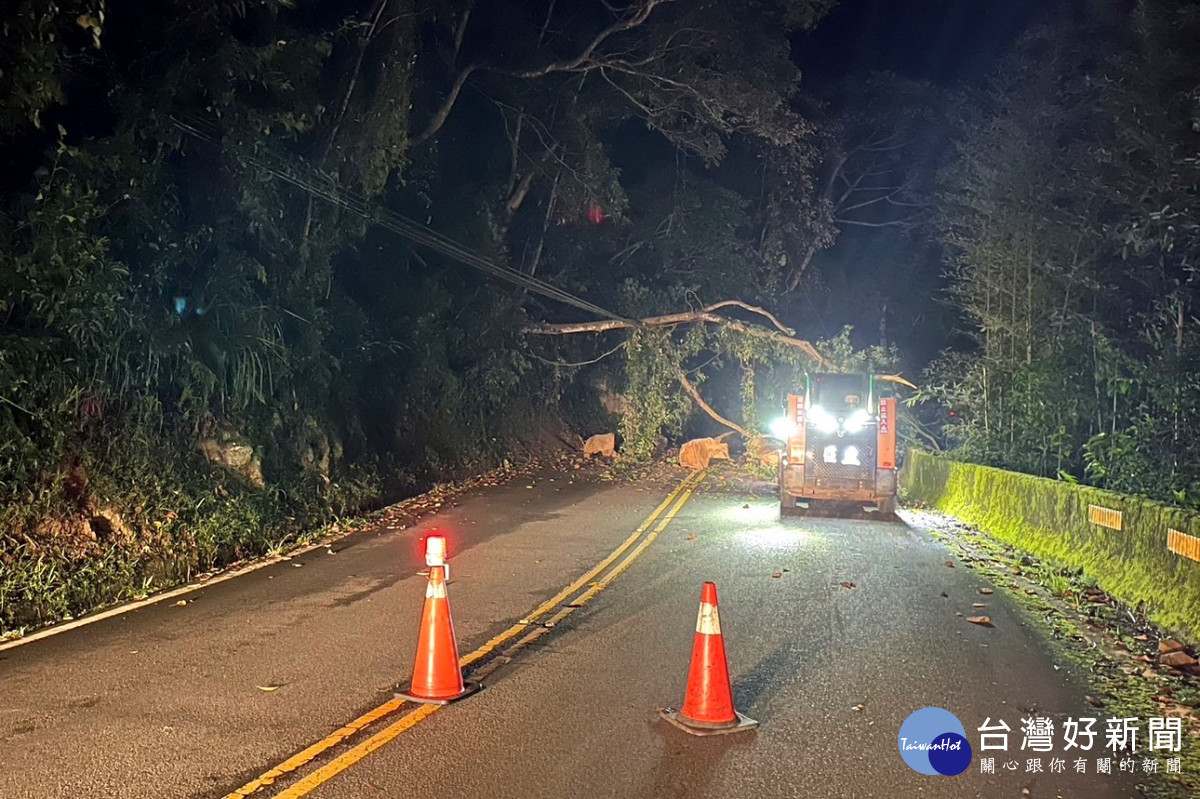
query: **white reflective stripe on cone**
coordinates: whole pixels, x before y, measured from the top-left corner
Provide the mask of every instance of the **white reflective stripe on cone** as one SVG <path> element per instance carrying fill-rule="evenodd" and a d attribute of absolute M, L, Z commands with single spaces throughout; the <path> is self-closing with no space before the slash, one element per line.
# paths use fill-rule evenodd
<path fill-rule="evenodd" d="M 426 598 L 447 599 L 447 592 L 445 582 L 440 580 L 436 581 L 430 580 L 427 585 Z"/>
<path fill-rule="evenodd" d="M 721 633 L 718 609 L 717 605 L 711 604 L 701 603 L 698 615 L 696 630 L 697 633 L 709 635 L 720 635 Z"/>

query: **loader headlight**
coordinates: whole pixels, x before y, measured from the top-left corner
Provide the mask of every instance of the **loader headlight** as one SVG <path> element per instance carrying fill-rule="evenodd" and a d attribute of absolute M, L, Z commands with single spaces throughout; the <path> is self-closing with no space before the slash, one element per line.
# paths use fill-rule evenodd
<path fill-rule="evenodd" d="M 870 413 L 865 409 L 860 408 L 854 411 L 844 422 L 844 429 L 850 433 L 859 433 L 871 419 Z"/>
<path fill-rule="evenodd" d="M 778 439 L 785 441 L 793 436 L 796 432 L 796 425 L 789 419 L 784 416 L 773 421 L 769 427 L 772 436 Z"/>
<path fill-rule="evenodd" d="M 814 405 L 809 412 L 808 417 L 810 423 L 823 433 L 832 433 L 836 431 L 838 427 L 838 422 L 836 418 L 826 410 L 818 405 Z"/>

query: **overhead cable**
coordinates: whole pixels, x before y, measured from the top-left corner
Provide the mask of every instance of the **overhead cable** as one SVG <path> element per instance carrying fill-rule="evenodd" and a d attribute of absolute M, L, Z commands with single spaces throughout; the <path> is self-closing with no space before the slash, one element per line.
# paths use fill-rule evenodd
<path fill-rule="evenodd" d="M 449 237 L 388 209 L 380 207 L 363 196 L 346 188 L 333 179 L 313 169 L 272 163 L 274 159 L 237 152 L 236 158 L 311 195 L 327 201 L 413 242 L 494 277 L 523 287 L 537 294 L 605 318 L 636 325 L 636 321 L 617 314 L 543 280 L 500 264 L 460 244 Z M 219 148 L 219 135 L 209 123 L 172 116 L 171 120 L 176 127 L 193 137 Z"/>

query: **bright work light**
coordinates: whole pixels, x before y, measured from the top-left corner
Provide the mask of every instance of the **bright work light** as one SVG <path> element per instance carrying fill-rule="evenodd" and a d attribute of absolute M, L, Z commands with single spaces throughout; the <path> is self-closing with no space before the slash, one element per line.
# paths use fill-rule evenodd
<path fill-rule="evenodd" d="M 771 422 L 769 428 L 772 436 L 781 440 L 787 440 L 795 434 L 796 430 L 795 424 L 789 419 L 785 417 L 781 417 Z"/>
<path fill-rule="evenodd" d="M 838 426 L 837 419 L 825 409 L 818 405 L 814 405 L 811 409 L 808 415 L 809 420 L 817 429 L 823 433 L 832 433 L 836 431 Z"/>
<path fill-rule="evenodd" d="M 866 424 L 870 421 L 871 417 L 867 410 L 861 408 L 854 411 L 844 422 L 844 429 L 850 433 L 857 433 L 861 431 Z"/>

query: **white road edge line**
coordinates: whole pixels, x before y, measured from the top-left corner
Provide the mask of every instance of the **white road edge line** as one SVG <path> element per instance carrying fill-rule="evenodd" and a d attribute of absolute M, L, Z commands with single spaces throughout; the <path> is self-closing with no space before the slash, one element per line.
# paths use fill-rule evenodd
<path fill-rule="evenodd" d="M 222 573 L 207 580 L 191 583 L 139 600 L 135 600 L 66 622 L 53 625 L 14 639 L 0 643 L 0 652 L 8 650 L 97 622 L 191 593 L 303 555 L 331 544 L 362 531 L 349 530 L 288 552 L 244 565 Z"/>

